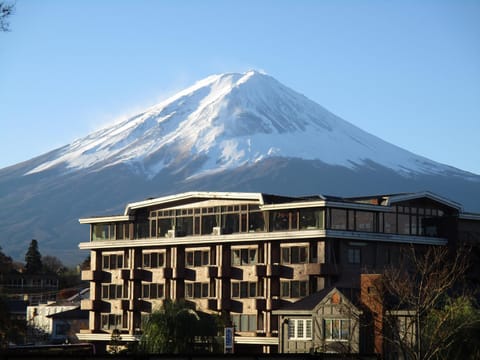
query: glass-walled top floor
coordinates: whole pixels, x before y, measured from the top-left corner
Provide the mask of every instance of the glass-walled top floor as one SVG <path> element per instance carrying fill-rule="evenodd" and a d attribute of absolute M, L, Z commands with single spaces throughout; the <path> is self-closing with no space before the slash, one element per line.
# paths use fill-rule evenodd
<path fill-rule="evenodd" d="M 146 211 L 142 213 L 138 213 L 134 222 L 92 224 L 92 241 L 176 237 L 211 235 L 225 235 L 238 233 L 292 231 L 327 229 L 350 231 L 422 236 L 438 236 L 439 223 L 445 214 L 443 210 L 432 208 L 397 206 L 384 211 L 372 211 L 334 207 L 318 208 L 307 208 L 263 211 L 256 205 L 243 204 L 230 206 L 217 206 L 201 208 L 188 208 Z"/>

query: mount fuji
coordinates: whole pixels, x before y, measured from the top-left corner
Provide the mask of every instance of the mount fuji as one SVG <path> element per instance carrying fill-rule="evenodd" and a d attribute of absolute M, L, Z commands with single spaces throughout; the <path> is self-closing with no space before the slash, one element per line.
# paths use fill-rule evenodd
<path fill-rule="evenodd" d="M 241 74 L 234 73 L 210 76 L 156 105 L 126 120 L 104 128 L 53 151 L 19 164 L 0 170 L 0 227 L 3 251 L 16 258 L 21 258 L 32 238 L 37 238 L 42 253 L 59 256 L 68 263 L 78 263 L 82 259 L 76 249 L 79 242 L 88 240 L 88 229 L 78 224 L 78 218 L 93 215 L 120 213 L 127 202 L 190 190 L 233 191 L 257 191 L 290 195 L 325 194 L 348 196 L 425 190 L 429 190 L 461 203 L 468 210 L 480 211 L 480 176 L 433 161 L 386 142 L 340 118 L 306 97 L 290 89 L 268 75 L 254 70 Z"/>

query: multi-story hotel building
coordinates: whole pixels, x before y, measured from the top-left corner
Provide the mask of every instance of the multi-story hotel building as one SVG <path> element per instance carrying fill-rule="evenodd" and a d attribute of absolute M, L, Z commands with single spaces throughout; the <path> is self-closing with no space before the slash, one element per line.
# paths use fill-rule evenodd
<path fill-rule="evenodd" d="M 325 196 L 289 197 L 257 193 L 189 192 L 127 204 L 123 215 L 83 218 L 80 223 L 90 225 L 89 241 L 80 244 L 80 248 L 91 251 L 91 269 L 82 272 L 82 279 L 90 281 L 91 299 L 82 301 L 82 309 L 89 310 L 89 328 L 78 335 L 81 340 L 109 342 L 113 329 L 120 329 L 123 341 L 133 341 L 139 337 L 143 317 L 162 304 L 163 299 L 184 299 L 194 303 L 198 310 L 228 316 L 235 328 L 236 351 L 279 352 L 290 347 L 279 344 L 280 317 L 279 309 L 333 286 L 340 288 L 360 288 L 360 272 L 380 270 L 397 259 L 400 248 L 412 245 L 455 245 L 462 233 L 465 239 L 480 240 L 480 215 L 464 214 L 459 204 L 427 192 L 408 194 L 382 195 L 360 198 L 342 198 Z M 312 329 L 303 329 L 302 334 L 312 333 Z"/>

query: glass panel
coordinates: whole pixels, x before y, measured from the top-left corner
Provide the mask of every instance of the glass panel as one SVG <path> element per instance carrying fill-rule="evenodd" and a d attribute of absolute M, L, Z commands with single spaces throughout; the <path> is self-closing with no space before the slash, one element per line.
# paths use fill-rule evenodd
<path fill-rule="evenodd" d="M 209 295 L 209 284 L 207 283 L 202 283 L 202 290 L 201 297 L 204 298 L 208 297 Z"/>
<path fill-rule="evenodd" d="M 150 236 L 153 238 L 157 236 L 157 221 L 155 220 L 151 220 L 151 223 Z"/>
<path fill-rule="evenodd" d="M 401 234 L 409 235 L 410 234 L 410 230 L 409 215 L 405 214 L 398 214 L 398 233 Z"/>
<path fill-rule="evenodd" d="M 150 296 L 150 286 L 147 284 L 143 284 L 142 287 L 142 297 L 145 298 L 149 298 Z"/>
<path fill-rule="evenodd" d="M 290 262 L 290 248 L 286 247 L 282 247 L 281 250 L 281 263 L 285 264 L 289 264 Z"/>
<path fill-rule="evenodd" d="M 257 262 L 257 250 L 255 249 L 249 249 L 249 259 L 248 263 L 251 264 L 256 264 Z"/>
<path fill-rule="evenodd" d="M 249 327 L 248 328 L 249 324 L 248 317 L 249 316 L 243 315 L 240 320 L 240 330 L 243 331 L 248 331 Z"/>
<path fill-rule="evenodd" d="M 361 211 L 357 211 L 355 212 L 356 216 L 356 231 L 374 232 L 374 213 L 372 212 Z"/>
<path fill-rule="evenodd" d="M 240 249 L 235 249 L 233 250 L 232 251 L 232 265 L 240 265 Z"/>
<path fill-rule="evenodd" d="M 249 285 L 249 297 L 256 297 L 257 295 L 257 287 L 255 282 L 250 282 Z"/>
<path fill-rule="evenodd" d="M 265 231 L 265 225 L 264 221 L 263 214 L 262 212 L 253 212 L 249 213 L 249 231 L 252 232 L 261 232 Z"/>
<path fill-rule="evenodd" d="M 239 225 L 240 219 L 239 214 L 227 214 L 222 216 L 223 220 L 224 223 L 222 227 L 222 233 L 225 234 L 237 233 L 239 232 L 240 224 Z"/>
<path fill-rule="evenodd" d="M 165 262 L 164 255 L 166 254 L 162 253 L 158 253 L 158 265 L 159 267 L 163 267 L 164 265 L 164 260 Z"/>
<path fill-rule="evenodd" d="M 209 265 L 209 251 L 207 250 L 208 251 L 203 251 L 202 254 L 202 265 Z"/>
<path fill-rule="evenodd" d="M 312 337 L 312 321 L 311 319 L 307 319 L 306 322 L 306 333 L 305 335 L 307 339 L 311 339 Z"/>
<path fill-rule="evenodd" d="M 186 253 L 186 266 L 193 266 L 194 262 L 194 252 L 192 251 L 190 251 Z"/>
<path fill-rule="evenodd" d="M 291 297 L 294 298 L 300 297 L 300 285 L 299 281 L 291 281 Z"/>
<path fill-rule="evenodd" d="M 291 256 L 291 262 L 292 264 L 296 264 L 300 263 L 300 256 L 299 251 L 300 253 L 299 247 L 298 247 L 295 246 L 290 248 Z"/>
<path fill-rule="evenodd" d="M 248 282 L 241 282 L 240 285 L 240 296 L 241 298 L 245 298 L 248 297 Z"/>
<path fill-rule="evenodd" d="M 347 227 L 347 213 L 345 209 L 330 209 L 331 215 L 331 229 L 341 230 L 345 230 Z"/>
<path fill-rule="evenodd" d="M 331 339 L 332 337 L 332 320 L 327 319 L 325 320 L 324 321 L 324 338 L 327 339 Z"/>
<path fill-rule="evenodd" d="M 384 213 L 384 232 L 387 233 L 396 233 L 396 214 L 394 213 Z"/>
<path fill-rule="evenodd" d="M 249 257 L 248 253 L 248 249 L 241 249 L 241 264 L 243 265 L 247 265 L 248 263 L 248 257 Z"/>
<path fill-rule="evenodd" d="M 291 318 L 288 322 L 288 338 L 291 339 L 295 338 L 295 329 L 296 321 L 292 319 Z"/>
<path fill-rule="evenodd" d="M 153 268 L 157 268 L 158 266 L 158 258 L 157 253 L 151 253 L 150 255 L 151 267 Z"/>
<path fill-rule="evenodd" d="M 340 339 L 344 340 L 348 340 L 350 336 L 349 335 L 349 321 L 347 320 L 341 320 L 341 328 Z"/>
<path fill-rule="evenodd" d="M 231 315 L 231 319 L 234 326 L 235 330 L 240 331 L 240 316 L 238 315 Z"/>
<path fill-rule="evenodd" d="M 201 296 L 201 292 L 202 288 L 201 285 L 203 284 L 199 283 L 194 283 L 194 297 L 196 298 L 200 298 Z"/>
<path fill-rule="evenodd" d="M 340 321 L 338 320 L 332 320 L 332 339 L 339 339 L 340 331 Z"/>
<path fill-rule="evenodd" d="M 301 281 L 300 284 L 300 294 L 298 295 L 302 296 L 302 297 L 307 295 L 307 282 L 305 281 Z"/>
<path fill-rule="evenodd" d="M 299 213 L 300 217 L 300 220 L 299 225 L 300 229 L 315 229 L 320 228 L 320 224 L 321 222 L 320 217 L 320 213 L 318 210 L 306 209 L 300 209 Z M 323 221 L 323 215 L 322 217 L 322 223 Z"/>
<path fill-rule="evenodd" d="M 143 254 L 143 266 L 146 267 L 150 267 L 150 254 Z"/>
<path fill-rule="evenodd" d="M 158 296 L 158 289 L 157 284 L 150 284 L 152 285 L 150 287 L 151 291 L 150 295 L 152 299 L 156 299 Z"/>
<path fill-rule="evenodd" d="M 202 235 L 205 235 L 212 234 L 213 230 L 214 229 L 212 228 L 217 226 L 216 217 L 215 215 L 203 215 L 202 218 L 202 232 L 201 230 Z"/>
<path fill-rule="evenodd" d="M 284 297 L 290 297 L 290 285 L 288 281 L 282 281 L 281 284 L 281 296 Z"/>
<path fill-rule="evenodd" d="M 305 263 L 307 262 L 308 254 L 307 256 L 308 250 L 307 252 L 307 247 L 300 247 L 299 250 L 299 263 Z"/>
<path fill-rule="evenodd" d="M 251 331 L 256 331 L 257 329 L 257 319 L 256 315 L 248 315 L 249 324 L 248 326 L 248 330 Z"/>
<path fill-rule="evenodd" d="M 185 236 L 189 236 L 193 235 L 193 217 L 188 216 L 190 217 L 178 217 L 176 220 L 176 236 L 182 237 Z"/>
<path fill-rule="evenodd" d="M 174 219 L 166 218 L 162 218 L 164 219 L 159 219 L 158 222 L 157 237 L 165 237 L 168 231 L 168 230 L 172 229 L 172 220 Z"/>
<path fill-rule="evenodd" d="M 202 252 L 200 251 L 195 251 L 194 254 L 194 266 L 197 267 L 202 265 Z"/>
<path fill-rule="evenodd" d="M 231 287 L 232 285 L 232 298 L 239 298 L 240 296 L 240 284 L 237 282 L 232 282 Z"/>
<path fill-rule="evenodd" d="M 271 213 L 271 218 L 270 216 L 271 222 L 270 231 L 277 231 L 288 230 L 289 228 L 289 213 L 287 212 L 278 212 L 276 211 Z"/>
<path fill-rule="evenodd" d="M 304 320 L 298 319 L 297 322 L 297 332 L 296 337 L 299 338 L 303 338 L 304 336 Z"/>

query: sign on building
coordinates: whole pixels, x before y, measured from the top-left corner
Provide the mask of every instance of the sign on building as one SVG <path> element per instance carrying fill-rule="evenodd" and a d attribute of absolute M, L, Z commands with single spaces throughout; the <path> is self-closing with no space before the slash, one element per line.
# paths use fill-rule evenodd
<path fill-rule="evenodd" d="M 224 330 L 224 353 L 229 353 L 233 354 L 234 352 L 234 328 L 232 327 L 226 327 Z"/>

